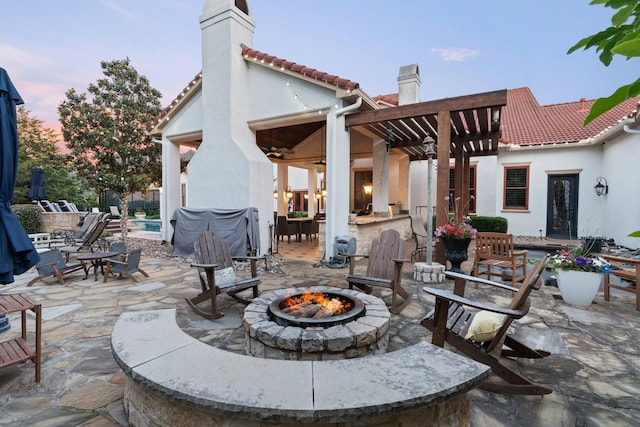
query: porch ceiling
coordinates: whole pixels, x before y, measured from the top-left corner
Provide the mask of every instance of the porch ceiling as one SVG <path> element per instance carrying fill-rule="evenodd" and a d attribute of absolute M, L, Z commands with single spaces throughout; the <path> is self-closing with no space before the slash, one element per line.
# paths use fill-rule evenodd
<path fill-rule="evenodd" d="M 438 142 L 438 113 L 448 111 L 450 115 L 451 132 L 450 149 L 451 157 L 460 147 L 469 156 L 498 155 L 498 142 L 501 136 L 500 126 L 502 115 L 502 108 L 506 105 L 507 89 L 496 91 L 437 100 L 346 115 L 346 125 L 356 127 L 361 126 L 383 139 L 390 137 L 390 148 L 400 150 L 408 154 L 412 160 L 426 159 L 422 144 L 425 137 L 430 136 Z"/>
<path fill-rule="evenodd" d="M 426 159 L 422 144 L 425 137 L 432 136 L 438 144 L 438 112 L 449 111 L 451 129 L 450 156 L 453 157 L 456 150 L 461 147 L 467 156 L 497 155 L 501 130 L 502 108 L 506 105 L 507 89 L 496 91 L 450 98 L 356 113 L 345 116 L 346 126 L 379 136 L 382 140 L 391 135 L 390 149 L 404 152 L 413 160 Z M 325 117 L 321 116 L 318 121 L 271 128 L 256 131 L 256 143 L 273 161 L 294 164 L 301 162 L 310 162 L 309 158 L 300 158 L 295 152 L 296 146 L 325 125 Z"/>

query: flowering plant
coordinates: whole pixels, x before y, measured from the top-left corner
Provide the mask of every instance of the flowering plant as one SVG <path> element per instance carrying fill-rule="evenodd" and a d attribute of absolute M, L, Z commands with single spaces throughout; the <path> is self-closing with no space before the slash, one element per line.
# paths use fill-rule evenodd
<path fill-rule="evenodd" d="M 611 263 L 600 257 L 594 256 L 584 252 L 581 247 L 570 251 L 563 249 L 561 250 L 550 258 L 548 265 L 551 269 L 555 271 L 559 269 L 566 271 L 580 271 L 602 273 L 609 273 L 612 269 Z"/>
<path fill-rule="evenodd" d="M 460 197 L 457 197 L 454 202 L 454 215 L 447 214 L 448 220 L 446 224 L 441 225 L 436 228 L 435 233 L 437 237 L 453 239 L 463 239 L 467 238 L 474 239 L 476 238 L 477 231 L 470 223 L 470 218 L 467 216 L 462 216 L 459 207 Z M 450 197 L 445 197 L 446 205 L 445 209 L 448 209 Z"/>

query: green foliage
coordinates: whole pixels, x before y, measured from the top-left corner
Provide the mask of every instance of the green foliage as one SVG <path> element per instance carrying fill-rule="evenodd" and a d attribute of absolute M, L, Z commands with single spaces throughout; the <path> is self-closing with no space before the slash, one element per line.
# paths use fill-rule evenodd
<path fill-rule="evenodd" d="M 138 191 L 146 192 L 150 184 L 161 182 L 161 146 L 152 141 L 145 131 L 161 112 L 160 92 L 151 87 L 147 78 L 138 74 L 128 58 L 124 60 L 102 61 L 101 66 L 105 77 L 89 85 L 88 90 L 89 94 L 79 93 L 73 88 L 66 92 L 66 99 L 58 107 L 63 135 L 68 147 L 72 153 L 73 163 L 77 169 L 79 176 L 87 180 L 90 187 L 96 188 L 98 192 L 109 189 L 115 192 L 123 202 L 122 213 L 126 221 L 128 214 L 128 196 Z"/>
<path fill-rule="evenodd" d="M 40 215 L 41 209 L 37 206 L 30 204 L 16 204 L 11 207 L 13 212 L 28 234 L 31 234 L 40 232 L 42 224 Z"/>
<path fill-rule="evenodd" d="M 30 115 L 29 111 L 20 106 L 17 110 L 17 125 L 19 142 L 18 149 L 18 170 L 13 202 L 27 204 L 31 202 L 29 195 L 31 172 L 32 167 L 41 167 L 45 169 L 45 189 L 48 199 L 55 201 L 61 199 L 78 204 L 82 201 L 82 194 L 88 185 L 74 174 L 67 157 L 61 154 L 56 146 L 59 136 L 52 130 L 45 127 L 42 121 Z"/>
<path fill-rule="evenodd" d="M 508 228 L 508 223 L 507 219 L 503 217 L 483 216 L 471 216 L 471 225 L 479 232 L 497 232 L 506 233 Z"/>
<path fill-rule="evenodd" d="M 635 231 L 629 234 L 628 237 L 640 237 L 640 230 L 636 231 Z"/>
<path fill-rule="evenodd" d="M 593 35 L 584 38 L 569 49 L 567 53 L 569 54 L 581 48 L 585 50 L 595 48 L 601 62 L 606 66 L 610 65 L 615 55 L 623 56 L 628 59 L 640 56 L 640 0 L 592 0 L 591 4 L 600 4 L 618 11 L 611 18 L 612 26 Z M 634 82 L 620 87 L 611 96 L 604 98 L 599 98 L 593 105 L 584 122 L 584 127 L 597 117 L 608 111 L 627 99 L 640 95 L 640 78 Z"/>

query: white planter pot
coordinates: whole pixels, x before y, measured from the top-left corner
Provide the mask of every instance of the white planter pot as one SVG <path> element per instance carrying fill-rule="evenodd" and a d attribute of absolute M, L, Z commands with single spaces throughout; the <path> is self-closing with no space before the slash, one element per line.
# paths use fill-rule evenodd
<path fill-rule="evenodd" d="M 581 271 L 569 271 L 559 270 L 557 274 L 557 283 L 563 299 L 566 303 L 581 306 L 588 306 L 592 303 L 594 298 L 600 287 L 602 280 L 602 273 L 587 272 Z"/>

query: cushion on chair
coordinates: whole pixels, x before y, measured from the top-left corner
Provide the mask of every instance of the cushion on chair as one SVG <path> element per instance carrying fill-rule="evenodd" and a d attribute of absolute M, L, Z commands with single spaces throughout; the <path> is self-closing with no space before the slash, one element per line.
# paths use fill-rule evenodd
<path fill-rule="evenodd" d="M 482 310 L 474 316 L 466 334 L 465 339 L 469 339 L 478 342 L 485 342 L 493 339 L 501 327 L 505 319 L 505 315 L 488 311 Z"/>
<path fill-rule="evenodd" d="M 214 273 L 216 286 L 222 286 L 234 283 L 236 280 L 236 276 L 233 267 L 228 267 L 223 269 L 216 269 Z"/>

